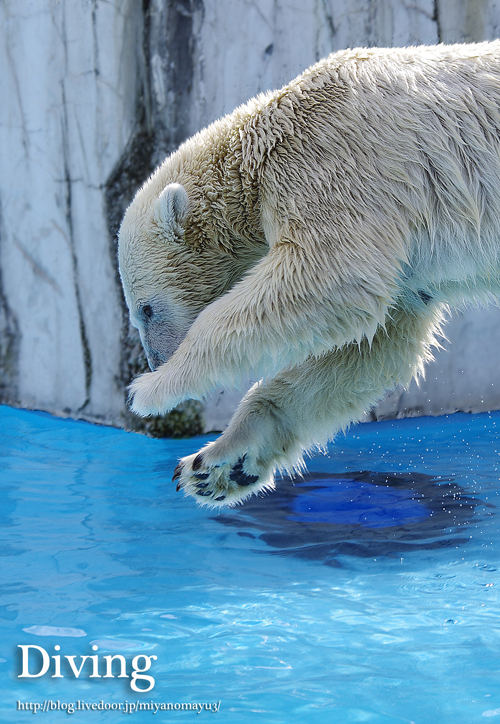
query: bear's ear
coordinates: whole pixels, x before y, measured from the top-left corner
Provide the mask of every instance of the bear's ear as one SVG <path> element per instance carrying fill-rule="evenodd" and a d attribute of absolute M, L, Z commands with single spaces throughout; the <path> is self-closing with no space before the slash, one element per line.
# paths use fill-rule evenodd
<path fill-rule="evenodd" d="M 174 235 L 182 238 L 184 232 L 184 228 L 183 223 L 186 217 L 189 203 L 187 192 L 181 184 L 173 183 L 166 186 L 155 203 L 154 208 L 154 218 L 156 222 L 165 232 L 169 236 Z"/>

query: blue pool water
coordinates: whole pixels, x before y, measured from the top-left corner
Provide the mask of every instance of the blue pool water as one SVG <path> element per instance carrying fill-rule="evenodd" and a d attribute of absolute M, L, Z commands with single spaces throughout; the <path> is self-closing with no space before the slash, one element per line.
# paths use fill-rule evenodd
<path fill-rule="evenodd" d="M 2 488 L 0 567 L 0 722 L 67 721 L 71 704 L 78 708 L 69 720 L 119 722 L 131 705 L 151 706 L 127 715 L 130 722 L 211 721 L 227 724 L 253 722 L 346 724 L 350 722 L 460 724 L 500 720 L 500 547 L 499 524 L 500 413 L 361 424 L 330 446 L 328 454 L 311 458 L 303 480 L 282 482 L 276 493 L 215 514 L 176 492 L 170 478 L 178 457 L 196 451 L 205 440 L 156 440 L 113 429 L 0 406 L 0 483 Z M 131 689 L 131 672 L 145 666 L 147 655 L 155 687 L 144 694 Z M 49 669 L 42 675 L 22 678 L 22 645 L 25 649 L 28 674 L 41 673 L 45 654 Z M 107 676 L 104 656 L 121 655 Z M 77 679 L 66 656 L 74 656 L 73 666 L 82 672 Z M 46 707 L 32 718 L 34 704 Z M 149 686 L 147 679 L 137 679 L 138 688 Z M 202 712 L 186 706 L 203 705 Z"/>

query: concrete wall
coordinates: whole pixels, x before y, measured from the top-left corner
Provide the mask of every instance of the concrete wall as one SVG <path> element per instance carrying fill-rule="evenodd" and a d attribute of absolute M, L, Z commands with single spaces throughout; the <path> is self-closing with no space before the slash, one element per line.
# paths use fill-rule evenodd
<path fill-rule="evenodd" d="M 123 213 L 138 186 L 162 158 L 192 133 L 258 92 L 281 85 L 333 50 L 360 45 L 405 45 L 500 37 L 500 5 L 493 0 L 306 0 L 48 0 L 3 0 L 0 4 L 0 232 L 0 399 L 15 404 L 117 424 L 133 424 L 125 405 L 125 388 L 132 375 L 145 365 L 138 338 L 128 324 L 116 270 L 116 231 Z M 491 310 L 455 314 L 446 329 L 448 353 L 440 353 L 428 370 L 425 383 L 392 394 L 374 413 L 373 417 L 500 408 L 500 377 L 495 360 L 500 349 L 500 312 Z M 228 393 L 214 395 L 200 419 L 200 406 L 188 406 L 174 418 L 174 427 L 189 421 L 190 430 L 222 428 L 240 395 Z"/>

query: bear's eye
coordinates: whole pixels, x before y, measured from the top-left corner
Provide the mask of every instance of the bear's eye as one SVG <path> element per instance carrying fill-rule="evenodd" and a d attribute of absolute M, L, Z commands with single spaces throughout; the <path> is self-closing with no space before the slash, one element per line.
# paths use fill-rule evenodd
<path fill-rule="evenodd" d="M 153 313 L 152 307 L 149 305 L 144 305 L 142 309 L 143 314 L 148 318 L 151 318 Z"/>

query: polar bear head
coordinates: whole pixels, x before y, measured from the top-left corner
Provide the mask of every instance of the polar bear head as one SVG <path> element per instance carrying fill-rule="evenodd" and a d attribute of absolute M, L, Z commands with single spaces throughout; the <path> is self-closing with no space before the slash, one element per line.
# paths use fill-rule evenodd
<path fill-rule="evenodd" d="M 155 369 L 170 357 L 182 340 L 195 316 L 172 278 L 174 269 L 181 266 L 179 258 L 186 253 L 184 228 L 188 207 L 188 198 L 185 189 L 180 184 L 169 184 L 153 203 L 145 204 L 140 192 L 126 213 L 119 233 L 119 270 L 132 325 L 137 328 L 151 369 Z"/>
<path fill-rule="evenodd" d="M 177 182 L 165 183 L 155 174 L 138 193 L 126 213 L 119 234 L 119 270 L 132 325 L 138 329 L 151 369 L 155 369 L 169 359 L 180 344 L 197 315 L 208 305 L 231 288 L 256 259 L 256 252 L 237 239 L 206 196 L 206 189 L 188 178 L 182 184 Z"/>

